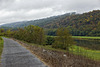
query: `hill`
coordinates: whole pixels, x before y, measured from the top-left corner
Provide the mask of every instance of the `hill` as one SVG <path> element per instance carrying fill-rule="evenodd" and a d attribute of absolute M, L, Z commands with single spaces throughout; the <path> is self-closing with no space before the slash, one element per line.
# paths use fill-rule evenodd
<path fill-rule="evenodd" d="M 4 27 L 13 27 L 11 28 L 18 27 L 22 27 L 30 25 L 34 25 L 42 27 L 46 29 L 55 29 L 61 27 L 67 27 L 72 35 L 77 36 L 100 36 L 100 29 L 99 31 L 100 27 L 100 10 L 95 10 L 93 11 L 81 14 L 76 14 L 75 12 L 71 13 L 69 13 L 62 15 L 51 17 L 43 19 L 35 20 L 28 21 L 24 21 L 19 23 L 14 23 L 2 25 Z M 56 31 L 52 31 L 50 32 L 51 34 L 55 32 Z"/>
<path fill-rule="evenodd" d="M 63 15 L 60 15 L 46 18 L 35 20 L 25 21 L 15 22 L 7 24 L 1 25 L 0 27 L 13 27 L 11 28 L 20 27 L 24 27 L 30 25 L 34 25 L 38 26 L 43 27 L 48 24 L 51 23 L 56 22 L 59 18 L 64 19 L 62 18 L 69 16 L 77 14 L 74 12 L 71 13 L 67 13 Z"/>

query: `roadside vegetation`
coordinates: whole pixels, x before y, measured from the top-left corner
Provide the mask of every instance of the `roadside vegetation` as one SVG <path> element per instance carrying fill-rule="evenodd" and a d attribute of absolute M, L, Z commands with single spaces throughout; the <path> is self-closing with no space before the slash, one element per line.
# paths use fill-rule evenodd
<path fill-rule="evenodd" d="M 95 37 L 79 36 L 70 36 L 72 35 L 68 33 L 70 32 L 66 29 L 68 28 L 58 28 L 56 32 L 56 36 L 49 36 L 45 35 L 43 28 L 36 26 L 30 25 L 24 28 L 20 28 L 17 30 L 6 30 L 6 31 L 2 29 L 0 29 L 0 33 L 1 31 L 0 35 L 9 37 L 16 38 L 16 39 L 24 41 L 29 43 L 30 45 L 30 42 L 32 46 L 33 45 L 47 49 L 52 50 L 60 51 L 70 53 L 77 55 L 86 57 L 91 59 L 94 60 L 100 61 L 100 50 L 93 50 L 87 47 L 82 47 L 84 46 L 75 45 L 78 43 L 74 41 L 75 37 L 77 40 L 77 38 L 81 38 L 94 39 L 100 39 L 100 37 Z M 2 39 L 1 42 L 3 42 Z"/>
<path fill-rule="evenodd" d="M 0 36 L 0 56 L 1 56 L 3 49 L 3 40 Z"/>
<path fill-rule="evenodd" d="M 71 47 L 70 45 L 69 52 L 70 53 L 77 55 L 84 56 L 86 58 L 88 58 L 96 61 L 100 61 L 100 50 L 93 50 L 82 47 L 74 45 L 72 45 Z M 59 48 L 53 48 L 52 45 L 48 45 L 42 46 L 44 45 L 39 45 L 31 43 L 30 43 L 23 41 L 21 41 L 30 45 L 37 46 L 41 48 L 48 49 L 46 50 L 51 50 L 63 52 L 67 52 L 69 51 Z"/>
<path fill-rule="evenodd" d="M 1 56 L 3 49 L 3 40 L 0 36 L 0 64 L 1 62 Z"/>

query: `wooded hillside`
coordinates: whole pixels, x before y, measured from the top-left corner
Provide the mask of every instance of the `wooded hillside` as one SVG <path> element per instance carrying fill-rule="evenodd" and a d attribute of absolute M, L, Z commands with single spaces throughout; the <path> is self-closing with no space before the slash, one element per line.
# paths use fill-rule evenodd
<path fill-rule="evenodd" d="M 38 20 L 25 21 L 18 23 L 6 24 L 2 26 L 6 27 L 4 26 L 9 27 L 14 27 L 12 28 L 17 27 L 22 27 L 30 25 L 34 25 L 42 27 L 46 29 L 46 30 L 51 29 L 55 29 L 61 27 L 67 27 L 72 35 L 77 36 L 88 36 L 86 35 L 91 36 L 100 36 L 100 29 L 99 31 L 100 27 L 100 10 L 96 10 L 86 13 L 80 14 L 76 14 L 74 11 L 73 13 L 69 13 L 62 15 L 52 17 Z M 54 35 L 55 31 L 54 31 L 49 34 L 52 34 L 53 33 Z"/>

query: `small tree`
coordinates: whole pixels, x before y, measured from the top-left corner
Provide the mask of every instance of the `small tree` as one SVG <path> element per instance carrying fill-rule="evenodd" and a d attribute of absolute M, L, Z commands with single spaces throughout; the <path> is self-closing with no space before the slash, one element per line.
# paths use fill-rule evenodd
<path fill-rule="evenodd" d="M 43 28 L 41 28 L 37 26 L 30 25 L 26 27 L 25 28 L 25 32 L 26 30 L 25 36 L 27 36 L 26 39 L 26 41 L 36 43 L 34 44 L 39 44 L 40 45 L 44 44 L 45 40 L 45 37 Z"/>
<path fill-rule="evenodd" d="M 65 49 L 68 51 L 69 51 L 69 46 L 70 48 L 73 43 L 74 43 L 71 35 L 70 35 L 68 30 L 66 29 L 68 28 L 60 28 L 58 29 L 56 35 L 57 33 L 57 37 L 55 37 L 55 42 L 54 42 L 52 47 L 56 48 Z"/>

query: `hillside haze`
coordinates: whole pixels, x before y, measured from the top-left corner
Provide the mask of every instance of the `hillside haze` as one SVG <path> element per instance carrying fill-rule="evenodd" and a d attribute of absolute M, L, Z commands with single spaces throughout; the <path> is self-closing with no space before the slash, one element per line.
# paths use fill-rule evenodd
<path fill-rule="evenodd" d="M 29 21 L 18 22 L 7 24 L 2 25 L 1 27 L 12 27 L 10 28 L 24 27 L 30 25 L 34 25 L 39 26 L 46 29 L 55 29 L 61 27 L 67 27 L 72 35 L 77 36 L 87 36 L 85 35 L 94 36 L 100 36 L 100 29 L 99 31 L 100 27 L 100 10 L 95 10 L 93 11 L 81 14 L 76 14 L 75 12 L 69 13 L 67 13 L 63 15 L 55 16 L 47 18 L 37 20 L 33 20 Z"/>
<path fill-rule="evenodd" d="M 20 27 L 24 27 L 30 25 L 36 25 L 41 27 L 45 27 L 43 26 L 46 25 L 50 23 L 54 22 L 61 18 L 63 18 L 73 15 L 77 14 L 74 12 L 70 13 L 68 13 L 61 15 L 50 17 L 36 20 L 24 21 L 15 22 L 7 24 L 1 25 L 1 27 L 13 27 L 11 28 Z"/>

